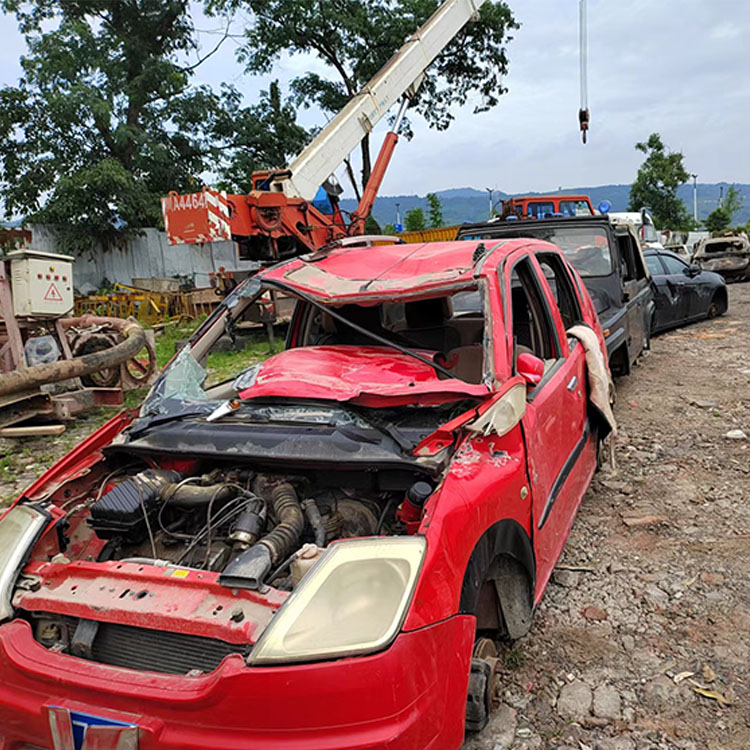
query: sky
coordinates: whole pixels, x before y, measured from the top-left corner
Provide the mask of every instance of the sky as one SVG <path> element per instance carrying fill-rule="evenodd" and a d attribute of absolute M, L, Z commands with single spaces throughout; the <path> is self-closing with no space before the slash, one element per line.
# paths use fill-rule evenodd
<path fill-rule="evenodd" d="M 578 0 L 516 0 L 510 4 L 521 26 L 508 46 L 509 72 L 504 84 L 509 90 L 492 111 L 474 116 L 471 105 L 462 108 L 448 131 L 432 131 L 420 117 L 413 118 L 414 139 L 400 141 L 380 191 L 381 195 L 417 194 L 457 187 L 493 188 L 507 192 L 540 191 L 568 187 L 632 182 L 643 156 L 633 145 L 658 131 L 669 148 L 683 152 L 687 171 L 698 174 L 698 182 L 750 182 L 750 148 L 747 143 L 750 114 L 750 3 L 746 0 L 588 0 L 588 101 L 591 117 L 589 144 L 582 145 L 577 122 L 579 100 Z M 325 73 L 323 64 L 309 56 L 284 57 L 269 78 L 246 77 L 235 57 L 240 40 L 231 38 L 199 69 L 194 81 L 217 86 L 224 80 L 237 86 L 251 103 L 273 77 L 283 85 L 309 69 Z M 25 49 L 13 16 L 0 16 L 0 85 L 13 85 L 20 75 L 19 58 Z M 199 3 L 193 4 L 193 14 L 203 52 L 212 48 L 224 30 L 220 20 L 203 16 Z M 306 127 L 326 123 L 318 110 L 301 111 L 300 120 Z M 239 35 L 248 18 L 240 14 L 232 21 L 231 33 Z M 386 127 L 382 123 L 374 136 L 376 147 Z"/>

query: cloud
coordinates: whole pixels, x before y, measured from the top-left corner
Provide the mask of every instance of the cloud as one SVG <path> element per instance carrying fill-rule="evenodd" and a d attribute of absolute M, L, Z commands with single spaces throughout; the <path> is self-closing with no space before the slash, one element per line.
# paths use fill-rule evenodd
<path fill-rule="evenodd" d="M 498 188 L 510 192 L 548 189 L 566 186 L 631 182 L 643 156 L 633 146 L 656 131 L 671 148 L 682 151 L 689 171 L 698 173 L 700 181 L 749 181 L 750 151 L 746 146 L 750 96 L 750 46 L 743 41 L 750 29 L 750 3 L 733 0 L 661 0 L 589 1 L 589 102 L 591 122 L 589 144 L 582 146 L 577 121 L 579 102 L 578 63 L 578 3 L 574 0 L 512 0 L 511 6 L 522 24 L 509 46 L 510 68 L 506 83 L 510 91 L 492 111 L 474 116 L 468 106 L 457 112 L 454 124 L 445 132 L 430 130 L 420 118 L 414 118 L 415 139 L 399 143 L 381 190 L 382 194 L 421 193 L 463 185 Z M 297 75 L 311 69 L 322 72 L 322 63 L 313 57 L 284 58 L 272 75 L 258 80 L 244 77 L 235 57 L 238 40 L 231 40 L 198 71 L 197 81 L 217 86 L 222 81 L 233 83 L 253 102 L 260 87 L 277 76 L 284 86 Z M 13 17 L 0 15 L 0 82 L 13 84 L 20 73 L 17 57 L 24 51 Z M 197 2 L 192 5 L 198 29 L 213 29 L 221 25 L 217 20 L 204 17 Z M 313 109 L 300 115 L 307 126 L 325 124 L 322 114 Z M 381 123 L 373 139 L 376 149 L 387 127 Z M 241 33 L 242 18 L 237 19 L 232 32 Z M 207 34 L 202 42 L 207 49 L 215 37 Z"/>

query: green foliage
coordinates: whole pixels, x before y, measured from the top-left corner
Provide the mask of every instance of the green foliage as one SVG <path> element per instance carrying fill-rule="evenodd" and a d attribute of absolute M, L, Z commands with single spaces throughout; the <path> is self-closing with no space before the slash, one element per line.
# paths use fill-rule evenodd
<path fill-rule="evenodd" d="M 729 228 L 734 215 L 742 206 L 743 201 L 741 192 L 737 189 L 735 185 L 731 185 L 728 189 L 725 197 L 721 204 L 709 214 L 705 221 L 705 226 L 707 230 L 713 233 L 723 231 Z"/>
<path fill-rule="evenodd" d="M 422 208 L 415 208 L 406 212 L 405 217 L 405 229 L 407 232 L 416 231 L 421 231 L 426 229 L 426 222 L 424 212 Z"/>
<path fill-rule="evenodd" d="M 694 223 L 683 201 L 677 197 L 677 188 L 690 178 L 683 164 L 683 154 L 679 152 L 669 152 L 658 133 L 652 133 L 646 142 L 637 143 L 635 148 L 647 155 L 639 170 L 630 191 L 629 211 L 637 211 L 647 206 L 652 212 L 656 226 L 661 229 L 679 230 L 692 228 Z"/>
<path fill-rule="evenodd" d="M 384 228 L 383 233 L 387 235 L 396 235 L 397 233 L 395 225 L 391 223 L 387 223 Z"/>
<path fill-rule="evenodd" d="M 380 226 L 374 217 L 370 214 L 367 218 L 365 222 L 364 229 L 364 234 L 382 234 Z"/>
<path fill-rule="evenodd" d="M 443 226 L 444 221 L 441 201 L 435 193 L 426 193 L 426 199 L 428 203 L 429 225 L 432 228 L 438 228 Z"/>
<path fill-rule="evenodd" d="M 0 88 L 0 193 L 8 216 L 20 214 L 56 226 L 67 249 L 81 251 L 101 242 L 108 246 L 143 228 L 161 224 L 160 197 L 169 191 L 190 192 L 201 188 L 203 171 L 242 173 L 253 165 L 283 166 L 289 141 L 295 147 L 304 140 L 304 131 L 293 125 L 293 111 L 282 103 L 276 86 L 253 108 L 241 108 L 239 94 L 228 86 L 219 94 L 190 84 L 195 66 L 184 65 L 180 61 L 196 49 L 187 0 L 30 0 L 0 0 L 3 11 L 16 14 L 30 52 L 21 61 L 23 72 L 19 85 Z"/>
<path fill-rule="evenodd" d="M 410 35 L 438 8 L 439 0 L 251 0 L 207 0 L 208 11 L 219 12 L 247 9 L 248 23 L 239 56 L 250 73 L 269 73 L 279 57 L 313 53 L 328 67 L 328 75 L 310 71 L 291 82 L 298 103 L 306 107 L 315 104 L 328 113 L 337 113 L 390 58 Z M 466 105 L 471 96 L 475 112 L 486 111 L 495 106 L 505 89 L 501 83 L 509 65 L 504 44 L 509 40 L 508 31 L 518 27 L 508 6 L 500 0 L 489 0 L 480 8 L 478 21 L 466 25 L 428 70 L 413 105 L 432 127 L 447 129 L 453 118 L 450 107 Z M 371 169 L 369 140 L 367 136 L 362 143 L 362 184 L 366 183 Z"/>
<path fill-rule="evenodd" d="M 246 107 L 241 106 L 241 97 L 235 88 L 224 86 L 222 101 L 214 116 L 213 131 L 216 143 L 220 145 L 219 170 L 221 177 L 218 187 L 233 192 L 245 193 L 252 189 L 251 173 L 259 169 L 284 168 L 294 156 L 307 144 L 310 134 L 295 122 L 296 112 L 291 103 L 282 99 L 278 81 L 273 81 L 267 91 L 261 92 L 259 104 Z"/>

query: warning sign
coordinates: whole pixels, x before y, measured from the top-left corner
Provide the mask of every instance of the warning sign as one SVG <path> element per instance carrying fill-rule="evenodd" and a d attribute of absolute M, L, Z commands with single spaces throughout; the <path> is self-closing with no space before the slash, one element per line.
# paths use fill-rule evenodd
<path fill-rule="evenodd" d="M 50 285 L 47 291 L 44 296 L 44 301 L 57 302 L 62 302 L 63 298 L 53 281 Z"/>

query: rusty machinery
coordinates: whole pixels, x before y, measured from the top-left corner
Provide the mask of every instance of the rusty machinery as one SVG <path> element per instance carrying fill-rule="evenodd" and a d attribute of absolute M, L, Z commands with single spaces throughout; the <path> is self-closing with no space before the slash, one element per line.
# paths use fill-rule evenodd
<path fill-rule="evenodd" d="M 156 370 L 155 350 L 136 320 L 94 316 L 67 317 L 73 310 L 73 259 L 69 256 L 39 252 L 30 248 L 31 233 L 14 229 L 0 237 L 3 246 L 16 247 L 0 258 L 0 429 L 40 416 L 67 419 L 88 408 L 101 405 L 117 406 L 123 404 L 123 391 L 148 384 Z"/>

